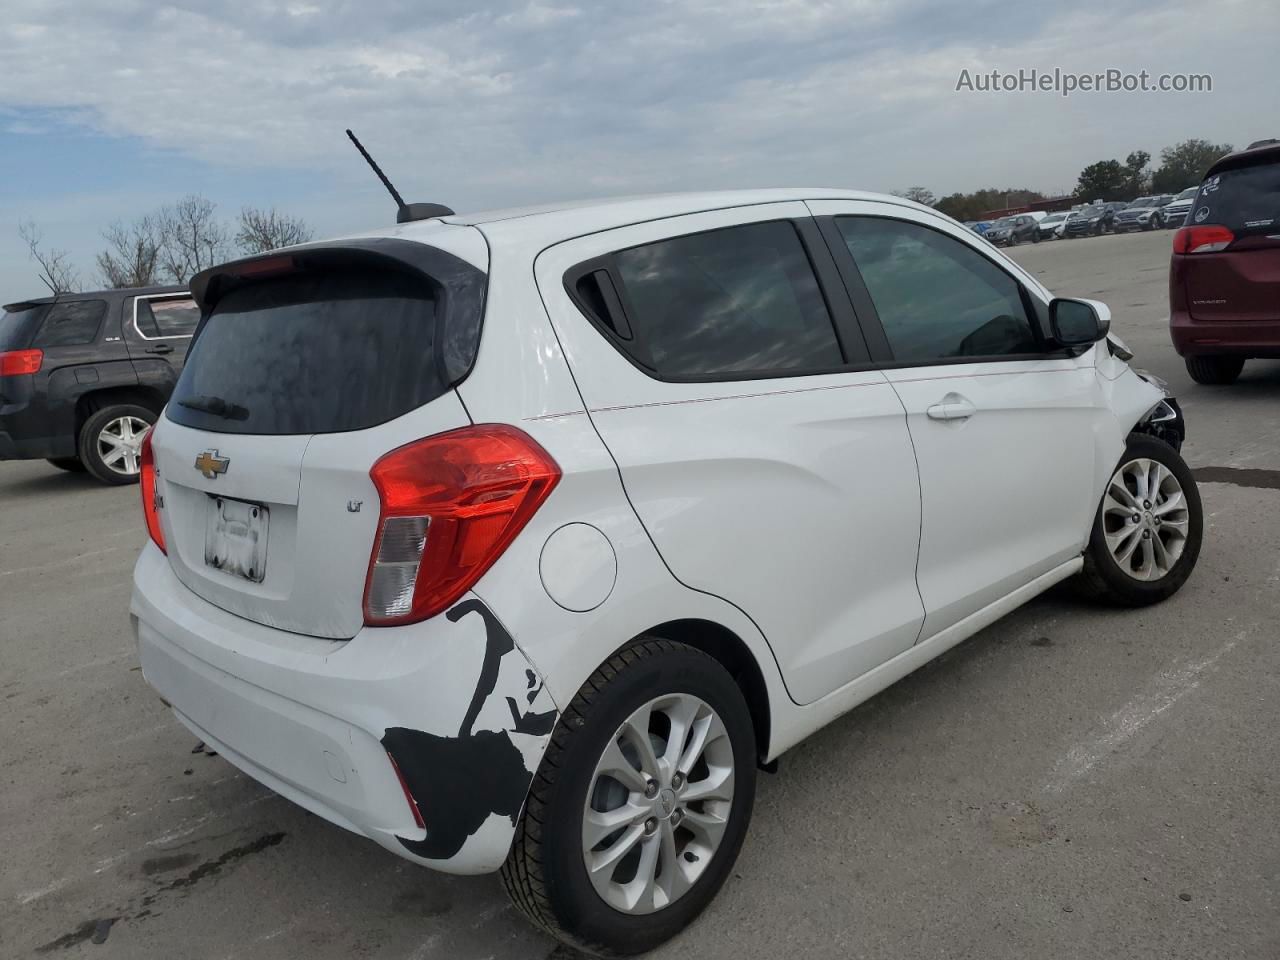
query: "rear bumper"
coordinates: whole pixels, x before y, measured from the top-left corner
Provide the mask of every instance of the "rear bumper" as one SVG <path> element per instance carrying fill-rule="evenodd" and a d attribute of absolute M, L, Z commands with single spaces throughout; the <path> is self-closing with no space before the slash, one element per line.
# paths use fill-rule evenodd
<path fill-rule="evenodd" d="M 289 634 L 231 615 L 194 595 L 175 577 L 164 554 L 148 543 L 135 569 L 131 614 L 144 677 L 188 728 L 241 770 L 283 796 L 339 826 L 368 837 L 399 856 L 449 873 L 482 873 L 496 870 L 506 857 L 520 810 L 559 713 L 537 673 L 487 606 L 472 594 L 441 616 L 408 627 L 367 629 L 346 642 Z M 416 825 L 414 804 L 427 827 Z"/>
<path fill-rule="evenodd" d="M 1174 312 L 1170 320 L 1170 335 L 1176 351 L 1180 356 L 1242 356 L 1248 358 L 1280 358 L 1280 319 L 1243 322 L 1215 321 L 1196 321 L 1183 312 Z"/>

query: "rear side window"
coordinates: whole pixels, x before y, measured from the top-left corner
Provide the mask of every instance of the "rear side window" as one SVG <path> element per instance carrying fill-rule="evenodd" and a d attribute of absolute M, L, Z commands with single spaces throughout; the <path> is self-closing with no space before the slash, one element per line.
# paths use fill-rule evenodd
<path fill-rule="evenodd" d="M 200 310 L 191 297 L 170 298 L 139 298 L 135 302 L 135 314 L 137 329 L 146 338 L 183 337 L 192 335 L 200 319 Z"/>
<path fill-rule="evenodd" d="M 630 248 L 612 255 L 612 272 L 620 282 L 617 292 L 596 273 L 594 291 L 585 304 L 590 313 L 605 309 L 620 294 L 626 323 L 610 322 L 621 347 L 660 378 L 685 379 L 788 375 L 839 368 L 844 359 L 812 266 L 795 227 L 786 220 L 719 229 Z"/>
<path fill-rule="evenodd" d="M 971 358 L 986 358 L 1035 353 L 1040 349 L 1017 282 L 986 257 L 946 234 L 917 224 L 885 218 L 840 217 L 835 220 L 866 285 L 896 362 L 922 364 Z"/>
<path fill-rule="evenodd" d="M 347 270 L 310 273 L 261 281 L 229 291 L 215 305 L 193 345 L 168 408 L 169 418 L 185 425 L 217 432 L 257 434 L 312 434 L 366 429 L 406 413 L 442 395 L 450 386 L 439 346 L 436 286 L 423 275 L 386 269 Z"/>
<path fill-rule="evenodd" d="M 87 300 L 57 303 L 51 305 L 31 345 L 36 348 L 50 348 L 68 346 L 84 345 L 94 342 L 107 308 L 106 302 L 102 300 Z"/>
<path fill-rule="evenodd" d="M 1203 223 L 1227 226 L 1238 238 L 1248 236 L 1265 236 L 1280 234 L 1280 162 L 1264 164 L 1227 170 L 1208 178 L 1201 187 L 1187 222 L 1189 226 Z"/>

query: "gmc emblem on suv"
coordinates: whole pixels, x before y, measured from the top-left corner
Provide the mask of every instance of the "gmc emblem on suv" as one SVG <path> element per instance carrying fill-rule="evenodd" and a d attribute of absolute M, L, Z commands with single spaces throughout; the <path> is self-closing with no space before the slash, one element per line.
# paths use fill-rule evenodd
<path fill-rule="evenodd" d="M 195 468 L 208 480 L 214 480 L 217 476 L 226 472 L 229 465 L 229 458 L 219 457 L 217 449 L 205 451 L 198 455 L 194 463 Z"/>

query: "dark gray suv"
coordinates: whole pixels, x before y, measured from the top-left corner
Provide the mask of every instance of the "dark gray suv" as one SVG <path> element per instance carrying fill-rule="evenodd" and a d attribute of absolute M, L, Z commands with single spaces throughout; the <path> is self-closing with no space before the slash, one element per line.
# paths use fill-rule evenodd
<path fill-rule="evenodd" d="M 173 390 L 200 312 L 184 287 L 149 287 L 69 294 L 6 304 L 0 319 L 0 459 L 45 459 L 62 470 L 86 470 L 103 483 L 132 484 L 138 480 L 141 443 Z"/>

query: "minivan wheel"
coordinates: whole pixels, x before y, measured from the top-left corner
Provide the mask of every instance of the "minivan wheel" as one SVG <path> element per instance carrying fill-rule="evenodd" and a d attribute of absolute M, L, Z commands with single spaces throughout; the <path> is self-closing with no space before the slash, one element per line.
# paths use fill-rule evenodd
<path fill-rule="evenodd" d="M 70 472 L 85 472 L 85 467 L 81 460 L 77 457 L 63 457 L 61 458 L 50 458 L 46 461 L 56 468 Z"/>
<path fill-rule="evenodd" d="M 1198 383 L 1208 385 L 1228 385 L 1234 383 L 1243 369 L 1244 358 L 1228 356 L 1187 356 L 1184 361 L 1189 375 Z"/>
<path fill-rule="evenodd" d="M 570 945 L 602 956 L 627 956 L 651 950 L 683 929 L 706 907 L 726 879 L 742 845 L 753 806 L 757 753 L 751 717 L 739 686 L 719 662 L 693 647 L 654 637 L 643 637 L 617 652 L 588 679 L 561 716 L 533 783 L 501 876 L 511 900 L 533 923 Z"/>
<path fill-rule="evenodd" d="M 1203 528 L 1202 505 L 1194 477 L 1180 455 L 1165 443 L 1147 435 L 1135 434 L 1130 436 L 1124 455 L 1108 483 L 1099 506 L 1084 559 L 1082 581 L 1088 592 L 1122 606 L 1143 606 L 1164 600 L 1179 590 L 1194 568 L 1200 551 Z"/>
<path fill-rule="evenodd" d="M 137 482 L 140 470 L 142 441 L 153 425 L 157 416 L 147 408 L 131 404 L 118 404 L 103 407 L 88 417 L 81 429 L 79 439 L 79 458 L 91 475 L 106 484 L 121 485 Z"/>

